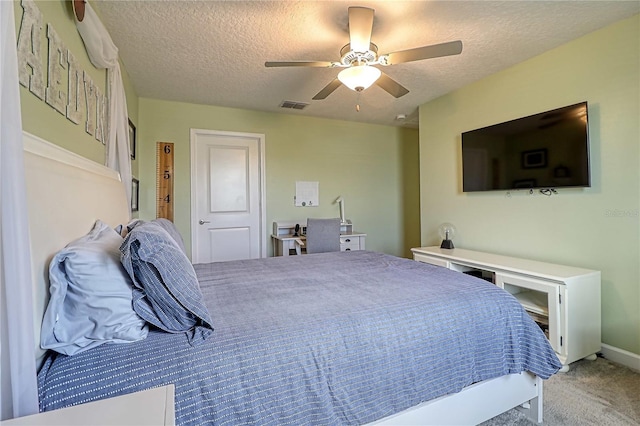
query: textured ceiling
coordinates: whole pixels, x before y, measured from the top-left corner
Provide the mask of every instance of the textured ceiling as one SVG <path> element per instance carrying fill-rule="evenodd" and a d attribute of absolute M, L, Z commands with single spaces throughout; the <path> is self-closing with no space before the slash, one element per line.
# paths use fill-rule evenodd
<path fill-rule="evenodd" d="M 619 20 L 640 13 L 640 1 L 352 1 L 119 1 L 93 0 L 92 3 L 112 36 L 138 95 L 144 97 L 211 105 L 384 124 L 417 127 L 417 107 L 428 101 Z M 264 61 L 312 60 L 338 61 L 340 48 L 349 42 L 347 10 L 349 6 L 365 6 L 376 9 L 372 39 L 382 53 L 457 40 L 462 40 L 464 48 L 460 55 L 395 65 L 383 69 L 388 75 L 411 91 L 397 100 L 376 85 L 359 94 L 342 86 L 324 100 L 314 102 L 311 98 L 336 76 L 340 69 L 318 68 L 264 68 Z M 285 100 L 311 104 L 303 110 L 282 109 L 278 106 Z M 400 113 L 409 118 L 403 122 L 395 119 Z M 360 112 L 356 112 L 355 103 L 361 104 Z"/>

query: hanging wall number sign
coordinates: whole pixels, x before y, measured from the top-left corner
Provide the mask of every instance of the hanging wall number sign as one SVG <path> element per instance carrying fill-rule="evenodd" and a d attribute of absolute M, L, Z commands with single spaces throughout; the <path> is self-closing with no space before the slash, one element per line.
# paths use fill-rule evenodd
<path fill-rule="evenodd" d="M 156 218 L 164 218 L 173 221 L 174 217 L 174 211 L 173 207 L 174 203 L 174 151 L 174 144 L 169 142 L 157 142 L 156 155 Z"/>

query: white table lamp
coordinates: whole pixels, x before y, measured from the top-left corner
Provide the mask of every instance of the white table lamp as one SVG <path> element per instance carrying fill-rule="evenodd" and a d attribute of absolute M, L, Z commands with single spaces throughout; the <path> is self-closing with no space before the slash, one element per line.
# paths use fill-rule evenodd
<path fill-rule="evenodd" d="M 340 196 L 334 201 L 334 205 L 335 203 L 339 203 L 340 211 L 340 215 L 341 223 L 345 223 L 346 222 L 344 204 L 344 199 Z"/>

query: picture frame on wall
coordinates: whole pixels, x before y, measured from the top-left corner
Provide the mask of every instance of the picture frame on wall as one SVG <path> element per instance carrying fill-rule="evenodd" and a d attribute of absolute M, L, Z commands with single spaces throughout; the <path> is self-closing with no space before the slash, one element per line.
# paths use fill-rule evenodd
<path fill-rule="evenodd" d="M 547 167 L 547 149 L 539 149 L 535 150 L 526 151 L 522 152 L 522 168 L 525 169 L 538 168 L 542 168 Z"/>
<path fill-rule="evenodd" d="M 139 209 L 139 180 L 135 178 L 132 178 L 132 182 L 131 203 L 131 211 L 136 213 Z"/>
<path fill-rule="evenodd" d="M 519 180 L 514 180 L 512 186 L 516 189 L 520 189 L 535 188 L 537 184 L 536 179 L 523 179 Z"/>
<path fill-rule="evenodd" d="M 136 128 L 135 126 L 130 119 L 128 120 L 129 126 L 129 141 L 130 155 L 131 159 L 135 159 L 136 157 L 136 135 Z"/>

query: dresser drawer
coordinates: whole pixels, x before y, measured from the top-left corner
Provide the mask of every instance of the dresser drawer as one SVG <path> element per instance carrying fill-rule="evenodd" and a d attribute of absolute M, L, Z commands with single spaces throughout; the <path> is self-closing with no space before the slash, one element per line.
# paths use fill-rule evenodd
<path fill-rule="evenodd" d="M 360 250 L 360 246 L 358 243 L 350 242 L 352 243 L 345 244 L 341 244 L 340 247 L 340 251 L 353 251 Z"/>
<path fill-rule="evenodd" d="M 340 251 L 350 251 L 361 250 L 360 237 L 358 236 L 348 236 L 340 236 Z"/>

